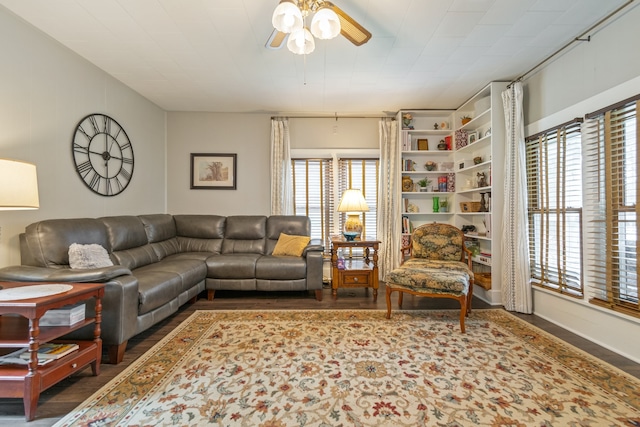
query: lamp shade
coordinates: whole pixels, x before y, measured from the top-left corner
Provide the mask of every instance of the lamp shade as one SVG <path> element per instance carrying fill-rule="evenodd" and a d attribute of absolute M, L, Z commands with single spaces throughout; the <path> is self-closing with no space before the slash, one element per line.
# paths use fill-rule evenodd
<path fill-rule="evenodd" d="M 272 18 L 272 25 L 279 31 L 285 33 L 292 33 L 292 32 L 303 28 L 303 18 L 300 9 L 290 0 L 281 0 L 280 2 L 274 11 Z"/>
<path fill-rule="evenodd" d="M 359 189 L 349 189 L 344 192 L 340 203 L 338 208 L 338 212 L 368 212 L 369 208 L 364 197 L 362 193 Z"/>
<path fill-rule="evenodd" d="M 37 179 L 36 169 L 35 165 L 28 163 L 19 161 L 4 159 L 0 159 L 0 210 L 18 210 L 35 209 L 39 208 L 39 203 Z"/>
<path fill-rule="evenodd" d="M 340 33 L 341 29 L 340 21 L 338 15 L 331 9 L 327 7 L 322 7 L 314 14 L 311 24 L 311 33 L 316 37 L 320 39 L 331 39 L 335 37 Z"/>
<path fill-rule="evenodd" d="M 315 42 L 311 33 L 307 28 L 303 28 L 303 29 L 292 32 L 289 37 L 287 44 L 288 49 L 293 53 L 301 55 L 305 54 L 309 54 L 314 51 L 315 47 Z"/>

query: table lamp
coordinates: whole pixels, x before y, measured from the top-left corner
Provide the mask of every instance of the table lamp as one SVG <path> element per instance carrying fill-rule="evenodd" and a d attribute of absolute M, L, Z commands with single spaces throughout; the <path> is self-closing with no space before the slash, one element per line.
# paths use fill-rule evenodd
<path fill-rule="evenodd" d="M 18 210 L 35 209 L 39 208 L 39 204 L 36 169 L 35 165 L 28 163 L 19 161 L 4 159 L 0 159 L 0 210 Z"/>
<path fill-rule="evenodd" d="M 337 211 L 346 213 L 347 217 L 344 224 L 343 235 L 347 241 L 352 241 L 361 236 L 363 227 L 360 217 L 360 212 L 368 212 L 369 208 L 363 195 L 359 189 L 349 189 L 344 192 Z"/>
<path fill-rule="evenodd" d="M 4 159 L 0 159 L 0 210 L 16 210 L 39 209 L 39 203 L 36 168 L 33 164 L 14 160 Z"/>

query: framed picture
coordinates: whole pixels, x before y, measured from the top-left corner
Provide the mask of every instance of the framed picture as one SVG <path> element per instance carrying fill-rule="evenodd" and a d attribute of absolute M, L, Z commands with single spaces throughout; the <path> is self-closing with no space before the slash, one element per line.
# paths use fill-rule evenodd
<path fill-rule="evenodd" d="M 191 153 L 191 176 L 190 189 L 227 189 L 236 190 L 236 179 L 237 173 L 236 164 L 237 154 Z"/>
<path fill-rule="evenodd" d="M 417 139 L 417 142 L 418 150 L 428 150 L 428 139 Z"/>
<path fill-rule="evenodd" d="M 471 144 L 477 141 L 478 139 L 478 132 L 476 131 L 472 131 L 468 132 L 468 144 Z"/>

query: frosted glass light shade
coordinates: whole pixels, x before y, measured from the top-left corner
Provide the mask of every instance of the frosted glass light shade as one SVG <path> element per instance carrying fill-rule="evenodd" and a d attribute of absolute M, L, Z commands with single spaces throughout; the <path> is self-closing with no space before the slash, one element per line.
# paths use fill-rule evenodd
<path fill-rule="evenodd" d="M 311 33 L 307 28 L 303 28 L 303 29 L 295 31 L 290 34 L 287 44 L 288 49 L 293 53 L 301 55 L 305 54 L 309 54 L 314 51 L 315 47 L 315 42 Z"/>
<path fill-rule="evenodd" d="M 281 0 L 281 1 L 274 11 L 272 18 L 272 24 L 279 32 L 290 33 L 299 30 L 303 28 L 303 18 L 300 9 L 290 0 Z"/>
<path fill-rule="evenodd" d="M 340 21 L 338 15 L 332 10 L 326 7 L 322 7 L 314 14 L 311 24 L 311 31 L 314 36 L 320 39 L 331 39 L 337 36 L 341 30 Z"/>
<path fill-rule="evenodd" d="M 39 203 L 36 167 L 33 164 L 19 161 L 4 159 L 0 159 L 0 210 L 16 210 L 39 209 Z"/>

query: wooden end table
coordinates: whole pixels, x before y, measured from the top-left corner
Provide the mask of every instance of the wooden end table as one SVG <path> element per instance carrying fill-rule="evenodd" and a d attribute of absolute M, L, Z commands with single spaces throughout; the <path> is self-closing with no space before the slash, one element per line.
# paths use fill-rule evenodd
<path fill-rule="evenodd" d="M 12 364 L 0 365 L 0 398 L 23 398 L 26 420 L 30 422 L 34 418 L 40 393 L 72 374 L 91 364 L 93 375 L 99 375 L 102 350 L 102 342 L 100 337 L 102 300 L 104 293 L 104 284 L 86 283 L 63 283 L 73 288 L 62 293 L 35 298 L 0 301 L 0 353 L 5 354 L 20 348 L 27 348 L 30 352 L 30 360 L 25 364 Z M 78 350 L 44 365 L 38 365 L 37 352 L 39 345 L 55 339 L 90 324 L 94 324 L 93 341 L 71 341 L 80 345 Z M 91 298 L 95 298 L 95 317 L 88 318 L 69 326 L 39 326 L 40 318 L 49 310 L 80 302 Z M 0 286 L 4 289 L 49 284 L 53 283 L 9 282 L 0 282 Z"/>
<path fill-rule="evenodd" d="M 373 301 L 376 302 L 377 298 L 379 283 L 378 272 L 378 252 L 380 240 L 369 240 L 365 239 L 349 241 L 341 237 L 332 237 L 331 243 L 332 285 L 332 293 L 333 297 L 337 297 L 337 289 L 342 287 L 347 288 L 361 287 L 373 289 Z M 342 248 L 363 248 L 363 257 L 346 257 L 344 260 L 344 268 L 339 268 L 338 263 L 338 251 Z"/>

